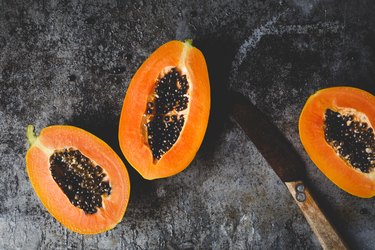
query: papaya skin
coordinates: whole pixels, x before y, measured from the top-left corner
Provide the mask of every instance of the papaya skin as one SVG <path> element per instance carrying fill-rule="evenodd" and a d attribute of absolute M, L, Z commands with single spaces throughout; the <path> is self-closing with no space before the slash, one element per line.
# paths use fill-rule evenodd
<path fill-rule="evenodd" d="M 130 192 L 130 182 L 128 174 L 124 164 L 114 151 L 103 141 L 85 130 L 72 126 L 60 125 L 50 126 L 41 130 L 39 136 L 35 135 L 33 125 L 27 126 L 27 136 L 30 146 L 26 154 L 26 168 L 31 184 L 40 200 L 54 218 L 69 229 L 77 233 L 84 234 L 96 234 L 104 232 L 113 228 L 122 220 L 129 200 Z M 85 214 L 83 210 L 72 205 L 67 197 L 58 185 L 53 179 L 49 167 L 49 158 L 56 149 L 70 148 L 71 147 L 80 150 L 82 154 L 89 158 L 104 169 L 110 180 L 112 190 L 110 195 L 103 198 L 103 208 L 99 208 L 95 214 Z"/>
<path fill-rule="evenodd" d="M 373 170 L 368 173 L 364 173 L 350 165 L 336 154 L 335 150 L 326 142 L 323 128 L 324 124 L 325 114 L 326 109 L 336 110 L 342 108 L 351 108 L 366 115 L 373 127 L 375 124 L 375 96 L 365 91 L 351 87 L 333 87 L 317 91 L 308 99 L 301 113 L 299 121 L 299 131 L 300 139 L 308 155 L 315 164 L 332 182 L 345 191 L 355 196 L 366 198 L 372 198 L 375 194 L 375 171 Z"/>
<path fill-rule="evenodd" d="M 144 178 L 150 180 L 172 176 L 184 170 L 191 162 L 194 158 L 203 140 L 208 122 L 210 110 L 210 88 L 208 72 L 205 60 L 201 51 L 191 45 L 191 39 L 185 42 L 177 41 L 170 41 L 160 47 L 154 52 L 149 57 L 140 67 L 133 77 L 127 90 L 122 109 L 119 126 L 119 142 L 121 150 L 128 161 Z M 169 67 L 176 67 L 180 70 L 182 74 L 186 75 L 189 82 L 189 100 L 188 113 L 186 117 L 185 124 L 175 144 L 155 163 L 152 153 L 144 138 L 144 134 L 142 134 L 142 120 L 149 95 L 153 93 L 156 81 L 162 71 Z"/>

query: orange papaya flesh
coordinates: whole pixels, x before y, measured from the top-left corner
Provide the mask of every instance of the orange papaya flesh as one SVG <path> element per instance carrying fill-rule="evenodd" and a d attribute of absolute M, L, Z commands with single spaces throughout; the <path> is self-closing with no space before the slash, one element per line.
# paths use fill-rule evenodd
<path fill-rule="evenodd" d="M 299 121 L 299 132 L 301 141 L 306 151 L 312 160 L 321 171 L 333 182 L 339 187 L 349 193 L 358 197 L 369 198 L 375 196 L 375 140 L 374 136 L 375 114 L 375 97 L 371 94 L 365 91 L 351 87 L 333 87 L 318 91 L 308 99 L 302 111 Z"/>
<path fill-rule="evenodd" d="M 170 41 L 157 49 L 140 67 L 130 82 L 124 101 L 119 124 L 119 144 L 124 155 L 132 166 L 146 179 L 153 179 L 166 177 L 174 175 L 185 169 L 194 158 L 203 140 L 207 126 L 210 110 L 210 87 L 207 67 L 203 54 L 196 48 L 192 46 L 191 41 L 182 42 L 178 41 Z"/>
<path fill-rule="evenodd" d="M 30 146 L 26 155 L 26 168 L 31 183 L 37 195 L 43 204 L 56 220 L 72 231 L 82 234 L 97 234 L 113 228 L 122 220 L 129 200 L 130 192 L 130 183 L 127 171 L 123 163 L 116 153 L 104 142 L 90 133 L 78 127 L 57 125 L 42 129 L 39 136 L 35 136 L 33 125 L 28 125 L 27 134 Z"/>

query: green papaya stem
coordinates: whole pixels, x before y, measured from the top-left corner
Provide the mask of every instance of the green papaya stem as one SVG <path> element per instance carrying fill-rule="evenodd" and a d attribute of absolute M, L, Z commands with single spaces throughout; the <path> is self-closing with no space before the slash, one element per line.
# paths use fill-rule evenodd
<path fill-rule="evenodd" d="M 191 39 L 185 39 L 185 43 L 191 46 L 193 46 L 193 40 Z"/>
<path fill-rule="evenodd" d="M 26 129 L 26 134 L 28 141 L 29 145 L 32 146 L 35 142 L 37 139 L 37 137 L 34 131 L 34 126 L 32 125 L 28 125 Z"/>

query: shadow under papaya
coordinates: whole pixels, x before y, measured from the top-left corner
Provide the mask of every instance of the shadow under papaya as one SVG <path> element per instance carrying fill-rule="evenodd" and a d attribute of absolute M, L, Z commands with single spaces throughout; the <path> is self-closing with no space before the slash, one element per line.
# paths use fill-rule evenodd
<path fill-rule="evenodd" d="M 229 86 L 229 79 L 232 63 L 236 50 L 236 46 L 230 37 L 216 37 L 213 36 L 207 37 L 198 38 L 193 41 L 193 45 L 202 51 L 202 52 L 205 57 L 209 73 L 211 92 L 211 108 L 208 126 L 205 137 L 199 152 L 201 154 L 205 157 L 210 157 L 216 150 L 217 142 L 219 137 L 225 129 L 225 125 L 228 120 L 228 110 L 226 93 Z"/>

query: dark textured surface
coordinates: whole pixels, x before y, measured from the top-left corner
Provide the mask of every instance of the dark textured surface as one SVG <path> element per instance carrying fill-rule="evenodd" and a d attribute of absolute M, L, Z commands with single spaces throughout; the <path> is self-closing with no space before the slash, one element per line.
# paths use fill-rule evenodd
<path fill-rule="evenodd" d="M 106 1 L 24 1 L 0 0 L 0 168 L 2 172 L 0 183 L 0 249 L 208 249 L 319 249 L 319 244 L 288 192 L 244 133 L 226 117 L 225 90 L 229 88 L 242 92 L 269 116 L 296 148 L 306 163 L 308 178 L 319 199 L 349 244 L 358 249 L 373 249 L 375 245 L 375 199 L 362 199 L 351 196 L 336 187 L 310 161 L 298 139 L 297 119 L 304 103 L 309 95 L 324 87 L 343 85 L 356 86 L 375 94 L 375 2 L 371 0 L 363 1 L 316 0 L 266 1 Z M 204 143 L 194 161 L 185 171 L 174 177 L 155 181 L 145 181 L 128 165 L 132 183 L 131 199 L 124 219 L 115 229 L 101 235 L 83 236 L 68 231 L 52 218 L 41 204 L 31 187 L 26 173 L 24 157 L 27 149 L 25 130 L 27 124 L 35 124 L 38 130 L 51 124 L 66 124 L 75 125 L 92 132 L 106 141 L 120 154 L 117 139 L 118 121 L 123 99 L 129 82 L 136 70 L 152 51 L 168 40 L 192 38 L 195 45 L 205 53 L 209 68 L 212 90 L 212 115 Z"/>

